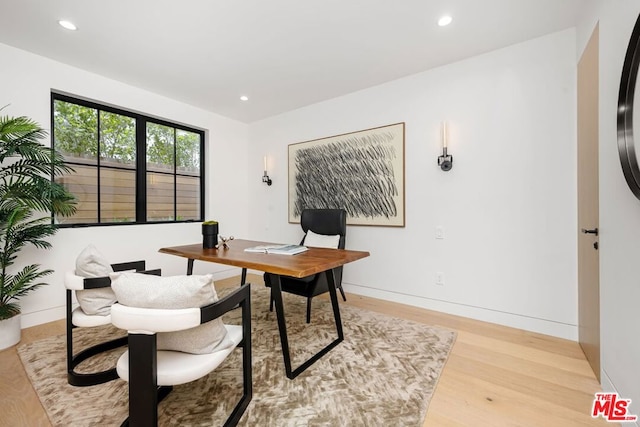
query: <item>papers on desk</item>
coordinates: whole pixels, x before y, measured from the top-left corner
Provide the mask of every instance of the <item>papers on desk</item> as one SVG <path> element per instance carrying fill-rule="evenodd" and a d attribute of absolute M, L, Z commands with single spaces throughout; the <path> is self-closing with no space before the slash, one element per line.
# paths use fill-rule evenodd
<path fill-rule="evenodd" d="M 308 250 L 306 246 L 287 244 L 284 245 L 262 245 L 246 248 L 244 250 L 245 252 L 262 253 L 272 254 L 287 255 L 294 255 Z"/>

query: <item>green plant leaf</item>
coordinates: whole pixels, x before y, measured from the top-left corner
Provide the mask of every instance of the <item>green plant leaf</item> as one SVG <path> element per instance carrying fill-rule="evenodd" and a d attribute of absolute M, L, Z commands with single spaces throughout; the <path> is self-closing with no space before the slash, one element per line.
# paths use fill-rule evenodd
<path fill-rule="evenodd" d="M 70 216 L 76 212 L 76 198 L 61 185 L 55 181 L 56 177 L 73 172 L 65 163 L 61 154 L 39 142 L 47 136 L 47 132 L 34 121 L 26 117 L 0 116 L 0 319 L 11 317 L 19 312 L 18 300 L 46 283 L 41 279 L 54 271 L 42 268 L 37 264 L 28 265 L 16 272 L 14 265 L 21 251 L 28 245 L 41 249 L 50 249 L 51 245 L 46 239 L 56 233 L 57 227 L 52 221 L 51 215 Z"/>

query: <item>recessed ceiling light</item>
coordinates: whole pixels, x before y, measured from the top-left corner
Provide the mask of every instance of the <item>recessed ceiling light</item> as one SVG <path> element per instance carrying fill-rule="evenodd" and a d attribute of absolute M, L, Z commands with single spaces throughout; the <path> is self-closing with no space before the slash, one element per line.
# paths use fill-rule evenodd
<path fill-rule="evenodd" d="M 443 15 L 438 21 L 438 25 L 442 27 L 445 26 L 449 25 L 452 21 L 452 17 L 448 15 Z"/>
<path fill-rule="evenodd" d="M 243 101 L 248 101 L 249 98 L 248 97 L 243 95 L 243 96 L 240 97 L 240 100 Z"/>
<path fill-rule="evenodd" d="M 64 28 L 73 31 L 77 30 L 77 28 L 72 22 L 65 20 L 59 20 L 58 23 Z"/>

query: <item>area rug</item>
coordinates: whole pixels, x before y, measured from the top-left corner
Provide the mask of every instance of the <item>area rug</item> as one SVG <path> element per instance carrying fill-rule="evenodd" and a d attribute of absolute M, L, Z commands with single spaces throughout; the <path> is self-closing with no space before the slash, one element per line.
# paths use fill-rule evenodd
<path fill-rule="evenodd" d="M 383 315 L 341 304 L 345 340 L 294 380 L 289 380 L 285 374 L 275 313 L 269 311 L 268 291 L 263 285 L 252 285 L 253 398 L 240 422 L 244 426 L 422 426 L 431 397 L 455 339 L 455 332 Z M 117 426 L 128 416 L 128 384 L 120 379 L 105 384 L 88 387 L 74 387 L 66 384 L 65 337 L 61 335 L 19 346 L 18 352 L 27 373 L 53 426 Z M 217 370 L 201 380 L 175 387 L 173 391 L 158 407 L 159 426 L 216 426 L 222 424 L 238 400 L 242 390 L 241 349 L 236 349 Z M 305 323 L 306 299 L 285 294 L 285 309 L 293 367 L 297 366 L 336 337 L 331 308 L 329 301 L 318 298 L 313 299 L 311 325 Z M 74 344 L 78 349 L 123 331 L 110 327 L 75 330 Z M 117 349 L 110 354 L 98 356 L 84 363 L 82 369 L 88 371 L 112 366 L 124 349 Z M 227 323 L 239 323 L 240 310 L 234 310 L 223 319 Z"/>

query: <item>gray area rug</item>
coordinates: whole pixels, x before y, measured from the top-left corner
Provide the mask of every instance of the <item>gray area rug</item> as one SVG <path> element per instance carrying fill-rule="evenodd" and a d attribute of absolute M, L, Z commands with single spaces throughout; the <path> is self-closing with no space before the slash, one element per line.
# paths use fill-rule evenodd
<path fill-rule="evenodd" d="M 431 397 L 455 339 L 455 332 L 341 305 L 345 340 L 297 378 L 289 381 L 285 374 L 275 312 L 269 312 L 268 291 L 263 285 L 252 285 L 253 398 L 239 425 L 247 426 L 422 426 Z M 89 387 L 72 387 L 66 381 L 65 336 L 56 336 L 18 347 L 20 358 L 52 424 L 56 426 L 117 426 L 128 416 L 128 384 L 119 379 L 106 384 Z M 220 426 L 238 401 L 242 389 L 241 350 L 237 348 L 219 368 L 208 376 L 195 382 L 175 387 L 173 391 L 158 407 L 159 424 L 163 426 Z M 328 301 L 317 298 L 313 300 L 311 325 L 305 323 L 306 300 L 292 295 L 285 295 L 285 309 L 293 366 L 297 367 L 303 361 L 335 338 L 331 307 Z M 124 332 L 111 327 L 75 330 L 75 347 L 79 349 L 89 344 Z M 112 366 L 124 349 L 117 349 L 111 354 L 98 356 L 84 363 L 83 371 Z M 224 317 L 225 323 L 239 323 L 240 310 L 235 310 Z M 221 296 L 229 291 L 222 289 Z"/>

